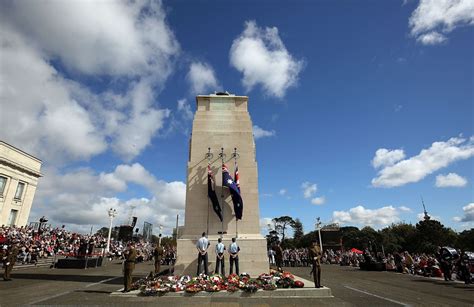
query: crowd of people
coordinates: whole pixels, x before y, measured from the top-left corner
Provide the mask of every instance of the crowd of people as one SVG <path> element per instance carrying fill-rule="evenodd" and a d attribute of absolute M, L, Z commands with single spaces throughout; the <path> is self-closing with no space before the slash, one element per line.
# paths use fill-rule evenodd
<path fill-rule="evenodd" d="M 53 258 L 58 256 L 67 257 L 79 257 L 103 255 L 107 245 L 107 237 L 97 234 L 92 235 L 88 234 L 81 234 L 66 230 L 65 226 L 59 227 L 44 227 L 39 231 L 30 226 L 25 226 L 19 227 L 2 225 L 0 228 L 0 250 L 4 255 L 15 246 L 16 252 L 16 264 L 35 264 L 41 259 Z M 147 261 L 152 259 L 153 255 L 153 247 L 151 243 L 138 241 L 135 247 L 137 251 L 137 262 Z M 124 251 L 126 247 L 126 243 L 111 239 L 109 251 L 105 256 L 110 259 L 124 259 Z M 164 246 L 164 255 L 162 259 L 162 263 L 168 265 L 173 265 L 176 260 L 176 247 Z"/>
<path fill-rule="evenodd" d="M 335 264 L 345 266 L 362 267 L 370 263 L 377 263 L 382 270 L 393 271 L 401 273 L 419 275 L 429 277 L 443 277 L 447 280 L 452 280 L 456 278 L 470 283 L 470 274 L 474 268 L 474 260 L 472 255 L 458 251 L 452 251 L 454 256 L 449 255 L 447 251 L 440 248 L 436 254 L 411 254 L 407 251 L 391 253 L 385 254 L 381 252 L 375 253 L 367 251 L 349 250 L 344 251 L 329 249 L 325 249 L 321 257 L 321 263 L 326 264 Z M 282 250 L 283 260 L 283 266 L 288 267 L 310 267 L 311 263 L 309 256 L 308 249 L 304 248 L 294 248 Z M 270 264 L 275 264 L 275 253 L 272 249 L 268 249 L 268 259 Z"/>
<path fill-rule="evenodd" d="M 35 231 L 34 227 L 27 226 L 17 227 L 1 225 L 0 230 L 0 252 L 5 268 L 8 254 L 11 254 L 8 263 L 35 264 L 39 259 L 62 256 L 67 257 L 79 257 L 103 255 L 107 244 L 107 238 L 99 234 L 89 235 L 69 231 L 63 227 L 45 227 L 40 231 Z M 381 252 L 375 253 L 369 251 L 349 250 L 344 251 L 329 249 L 324 249 L 320 261 L 324 264 L 334 264 L 357 267 L 366 267 L 371 264 L 376 264 L 384 270 L 434 277 L 444 277 L 447 281 L 456 278 L 470 282 L 470 275 L 473 268 L 474 255 L 455 250 L 451 251 L 440 248 L 436 254 L 411 254 L 407 251 L 386 254 Z M 287 267 L 310 267 L 312 263 L 308 248 L 278 249 L 269 248 L 268 253 L 269 264 Z M 153 259 L 154 246 L 150 243 L 139 241 L 135 243 L 136 257 L 136 262 L 148 261 Z M 111 240 L 109 251 L 104 255 L 110 260 L 114 259 L 125 260 L 126 242 Z M 175 246 L 164 245 L 159 264 L 168 265 L 175 265 L 177 254 Z M 11 257 L 12 253 L 7 253 L 14 248 L 15 257 Z"/>

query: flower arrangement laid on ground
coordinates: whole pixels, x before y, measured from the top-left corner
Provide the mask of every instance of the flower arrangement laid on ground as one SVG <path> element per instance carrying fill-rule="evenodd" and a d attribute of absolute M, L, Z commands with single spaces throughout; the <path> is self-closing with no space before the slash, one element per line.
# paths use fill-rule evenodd
<path fill-rule="evenodd" d="M 247 274 L 243 272 L 240 276 L 233 274 L 226 277 L 216 274 L 210 276 L 203 274 L 196 277 L 192 277 L 187 275 L 179 276 L 155 276 L 151 274 L 144 278 L 133 283 L 132 290 L 140 290 L 141 295 L 149 296 L 162 295 L 168 292 L 179 292 L 184 291 L 191 294 L 203 291 L 210 292 L 216 292 L 223 291 L 234 292 L 240 290 L 249 293 L 254 293 L 259 290 L 275 290 L 278 288 L 300 288 L 304 287 L 304 283 L 295 279 L 295 277 L 289 272 L 280 272 L 271 270 L 269 274 L 265 273 L 258 276 L 258 278 L 252 278 Z"/>

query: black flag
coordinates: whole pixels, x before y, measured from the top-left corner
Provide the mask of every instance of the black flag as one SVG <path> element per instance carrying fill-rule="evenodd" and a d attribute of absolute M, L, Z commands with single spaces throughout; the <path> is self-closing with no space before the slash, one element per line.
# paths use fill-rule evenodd
<path fill-rule="evenodd" d="M 235 213 L 236 219 L 242 219 L 243 209 L 243 201 L 238 187 L 230 175 L 228 171 L 227 167 L 224 163 L 222 167 L 223 181 L 223 186 L 225 186 L 229 188 L 231 195 Z"/>
<path fill-rule="evenodd" d="M 221 222 L 223 221 L 222 213 L 221 209 L 215 190 L 215 181 L 210 167 L 208 164 L 208 197 L 210 198 L 214 210 Z"/>

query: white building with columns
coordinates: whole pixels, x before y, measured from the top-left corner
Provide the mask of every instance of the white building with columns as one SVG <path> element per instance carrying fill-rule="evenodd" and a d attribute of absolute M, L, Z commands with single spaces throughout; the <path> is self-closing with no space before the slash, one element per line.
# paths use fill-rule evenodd
<path fill-rule="evenodd" d="M 38 179 L 42 176 L 40 172 L 42 161 L 35 157 L 5 142 L 0 141 L 0 225 L 7 225 L 26 226 L 32 205 L 37 186 Z"/>

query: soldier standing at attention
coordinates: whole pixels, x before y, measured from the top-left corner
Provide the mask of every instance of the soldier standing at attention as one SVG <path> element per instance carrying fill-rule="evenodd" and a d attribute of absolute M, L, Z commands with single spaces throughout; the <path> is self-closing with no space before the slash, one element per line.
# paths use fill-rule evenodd
<path fill-rule="evenodd" d="M 4 257 L 4 265 L 5 269 L 4 276 L 4 281 L 11 281 L 10 274 L 17 259 L 18 253 L 19 253 L 16 242 L 13 242 L 13 243 L 7 253 Z"/>
<path fill-rule="evenodd" d="M 155 248 L 153 252 L 154 260 L 155 274 L 159 274 L 160 273 L 160 269 L 162 257 L 164 253 L 164 250 L 162 246 L 158 243 Z"/>
<path fill-rule="evenodd" d="M 321 250 L 316 240 L 314 240 L 312 246 L 309 250 L 309 254 L 311 262 L 313 266 L 313 271 L 312 269 L 314 283 L 316 288 L 321 288 L 321 282 L 320 284 L 321 276 Z"/>
<path fill-rule="evenodd" d="M 273 246 L 273 249 L 275 253 L 275 258 L 276 266 L 278 271 L 282 271 L 283 261 L 283 252 L 281 247 L 279 243 L 278 243 Z"/>
<path fill-rule="evenodd" d="M 236 242 L 236 238 L 232 238 L 232 242 L 229 247 L 230 261 L 230 274 L 233 274 L 233 266 L 235 263 L 236 274 L 239 275 L 239 259 L 238 254 L 240 250 L 240 248 L 237 244 Z"/>
<path fill-rule="evenodd" d="M 124 253 L 125 257 L 124 268 L 124 288 L 123 292 L 129 292 L 131 288 L 132 278 L 132 274 L 135 267 L 136 257 L 137 259 L 137 253 L 134 247 L 134 243 L 130 242 L 128 245 L 127 249 Z"/>
<path fill-rule="evenodd" d="M 197 241 L 196 247 L 198 251 L 198 263 L 197 274 L 198 276 L 201 272 L 201 267 L 203 261 L 204 263 L 204 272 L 207 276 L 208 274 L 208 255 L 207 250 L 210 244 L 207 238 L 206 239 L 206 234 L 204 231 L 201 238 Z"/>
<path fill-rule="evenodd" d="M 225 247 L 223 243 L 222 242 L 222 238 L 218 238 L 218 242 L 216 246 L 216 264 L 215 273 L 218 274 L 225 275 L 224 264 L 224 253 Z"/>

